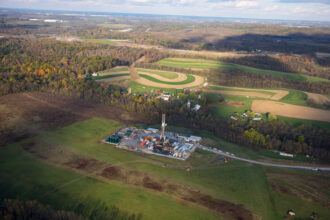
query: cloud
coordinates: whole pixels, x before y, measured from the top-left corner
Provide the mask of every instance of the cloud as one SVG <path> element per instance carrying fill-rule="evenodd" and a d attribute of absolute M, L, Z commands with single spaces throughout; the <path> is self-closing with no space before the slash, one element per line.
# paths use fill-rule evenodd
<path fill-rule="evenodd" d="M 330 0 L 279 0 L 279 2 L 284 3 L 317 3 L 326 4 L 330 4 Z"/>
<path fill-rule="evenodd" d="M 239 8 L 254 7 L 259 5 L 259 3 L 255 1 L 237 1 L 236 3 L 235 1 L 235 6 Z"/>

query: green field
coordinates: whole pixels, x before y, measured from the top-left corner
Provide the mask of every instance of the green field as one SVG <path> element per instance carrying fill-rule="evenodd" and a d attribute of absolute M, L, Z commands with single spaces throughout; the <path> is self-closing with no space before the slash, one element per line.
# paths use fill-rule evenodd
<path fill-rule="evenodd" d="M 114 74 L 110 75 L 98 76 L 93 77 L 94 80 L 99 80 L 103 79 L 112 78 L 124 76 L 128 76 L 131 74 L 127 73 L 123 73 L 121 74 Z"/>
<path fill-rule="evenodd" d="M 192 60 L 192 59 L 181 61 L 183 60 L 177 60 L 174 58 L 166 58 L 157 62 L 158 65 L 175 67 L 186 68 L 210 69 L 218 69 L 229 70 L 233 69 L 256 74 L 261 75 L 270 75 L 274 77 L 278 77 L 285 78 L 291 80 L 298 81 L 325 82 L 329 82 L 329 80 L 321 78 L 315 77 L 311 77 L 300 74 L 294 73 L 288 73 L 277 71 L 267 70 L 250 67 L 246 66 L 218 61 L 199 59 Z"/>
<path fill-rule="evenodd" d="M 137 68 L 137 71 L 140 72 L 145 72 L 155 74 L 163 77 L 169 79 L 176 79 L 178 77 L 178 73 L 174 72 L 167 71 L 163 71 L 151 69 Z"/>
<path fill-rule="evenodd" d="M 195 81 L 195 77 L 191 75 L 187 74 L 187 79 L 179 82 L 175 82 L 165 81 L 160 80 L 148 75 L 144 74 L 140 74 L 138 75 L 149 80 L 153 82 L 165 84 L 174 85 L 183 85 L 191 83 Z"/>
<path fill-rule="evenodd" d="M 118 180 L 104 180 L 92 175 L 90 171 L 69 169 L 65 164 L 67 160 L 79 157 L 90 158 L 113 166 L 117 166 L 130 172 L 132 171 L 142 173 L 163 183 L 168 182 L 188 187 L 203 192 L 216 198 L 242 204 L 264 219 L 282 219 L 288 209 L 294 209 L 298 218 L 307 218 L 313 211 L 318 213 L 321 219 L 326 219 L 330 216 L 328 210 L 317 203 L 304 200 L 292 195 L 288 195 L 274 191 L 267 180 L 267 176 L 276 171 L 236 161 L 225 164 L 216 162 L 211 154 L 200 150 L 196 151 L 190 159 L 184 162 L 116 149 L 109 145 L 100 143 L 99 140 L 105 137 L 123 125 L 110 120 L 96 118 L 91 120 L 80 122 L 64 128 L 56 130 L 22 142 L 4 147 L 0 149 L 0 176 L 0 189 L 2 198 L 36 199 L 60 209 L 69 209 L 70 205 L 79 201 L 102 201 L 109 205 L 114 204 L 122 210 L 132 213 L 141 213 L 144 219 L 168 219 L 218 219 L 214 215 L 197 205 L 179 202 L 176 196 L 163 192 L 156 192 L 130 183 L 131 179 L 125 182 Z M 204 134 L 222 149 L 230 149 L 249 153 L 251 151 L 217 139 L 208 133 Z M 187 172 L 182 168 L 173 167 L 176 165 L 188 166 L 204 164 L 208 160 L 212 162 L 211 166 L 207 166 Z M 32 156 L 20 147 L 32 142 L 35 144 Z M 280 170 L 282 174 L 289 172 L 293 175 L 316 175 L 309 172 Z M 54 191 L 57 186 L 62 186 L 58 190 Z M 161 165 L 167 163 L 166 168 Z"/>
<path fill-rule="evenodd" d="M 290 89 L 268 89 L 266 88 L 261 90 L 284 90 L 289 92 L 288 94 L 279 100 L 277 101 L 289 104 L 304 106 L 309 106 L 306 101 L 308 97 L 307 94 L 301 91 L 294 90 Z M 274 95 L 276 94 L 270 91 L 262 91 L 258 89 L 253 89 L 253 91 L 249 90 L 244 90 L 244 88 L 237 89 L 235 88 L 226 88 L 214 85 L 209 86 L 209 88 L 213 90 L 235 91 L 248 92 L 256 92 L 265 94 L 270 95 Z M 263 99 L 261 98 L 248 98 L 253 100 L 256 99 Z M 244 99 L 247 100 L 249 99 Z"/>
<path fill-rule="evenodd" d="M 207 95 L 212 101 L 212 108 L 215 113 L 216 116 L 219 117 L 223 118 L 227 118 L 234 115 L 235 111 L 236 112 L 240 114 L 244 113 L 246 110 L 250 110 L 251 108 L 252 103 L 253 99 L 244 97 L 245 96 L 225 95 L 220 95 L 211 93 L 207 93 Z M 229 105 L 225 102 L 219 103 L 219 100 L 218 102 L 220 96 L 222 96 L 226 102 L 227 101 L 229 100 L 239 102 L 243 102 L 245 105 L 241 107 L 234 107 Z"/>
<path fill-rule="evenodd" d="M 306 93 L 300 91 L 292 90 L 286 90 L 290 93 L 278 101 L 290 104 L 297 105 L 308 106 L 306 102 L 308 97 Z"/>

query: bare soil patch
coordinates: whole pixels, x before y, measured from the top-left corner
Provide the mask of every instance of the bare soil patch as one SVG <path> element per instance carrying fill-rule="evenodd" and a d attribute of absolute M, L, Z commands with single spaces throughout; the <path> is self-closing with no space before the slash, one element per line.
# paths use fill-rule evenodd
<path fill-rule="evenodd" d="M 312 103 L 314 103 L 318 105 L 330 105 L 330 98 L 329 100 L 326 96 L 319 94 L 307 92 L 305 92 L 308 96 L 308 100 L 312 101 Z"/>
<path fill-rule="evenodd" d="M 228 100 L 226 103 L 226 104 L 231 106 L 234 107 L 244 107 L 245 106 L 245 102 L 237 101 Z"/>
<path fill-rule="evenodd" d="M 63 164 L 71 168 L 81 170 L 90 171 L 94 171 L 96 170 L 104 164 L 104 163 L 101 162 L 97 160 L 91 158 L 87 158 L 77 157 L 78 158 L 73 158 L 73 159 Z"/>
<path fill-rule="evenodd" d="M 162 192 L 164 190 L 162 185 L 159 183 L 150 178 L 151 177 L 146 176 L 143 180 L 143 186 L 145 187 L 153 190 Z"/>
<path fill-rule="evenodd" d="M 273 114 L 287 117 L 303 119 L 314 120 L 329 122 L 330 122 L 330 111 L 326 110 L 322 110 L 308 107 L 287 104 L 279 102 L 264 100 L 254 100 L 252 103 L 252 107 L 251 107 L 254 112 L 265 113 L 269 112 Z"/>
<path fill-rule="evenodd" d="M 217 199 L 212 197 L 213 196 L 202 194 L 202 193 L 190 190 L 188 195 L 186 197 L 182 197 L 182 199 L 191 202 L 199 204 L 224 215 L 233 219 L 250 220 L 254 219 L 254 215 L 248 210 L 246 209 L 241 205 L 239 205 L 222 200 Z"/>
<path fill-rule="evenodd" d="M 109 166 L 111 167 L 108 167 L 104 169 L 103 170 L 101 174 L 101 176 L 102 176 L 108 179 L 115 180 L 122 180 L 124 179 L 124 175 L 122 173 L 121 169 L 117 167 L 113 166 Z"/>

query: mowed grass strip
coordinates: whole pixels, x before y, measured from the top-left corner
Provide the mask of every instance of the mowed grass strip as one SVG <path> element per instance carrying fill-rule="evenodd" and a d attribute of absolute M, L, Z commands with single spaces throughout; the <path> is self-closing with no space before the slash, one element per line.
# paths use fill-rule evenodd
<path fill-rule="evenodd" d="M 175 58 L 166 58 L 159 61 L 155 64 L 166 66 L 185 68 L 208 69 L 212 69 L 235 70 L 240 70 L 245 72 L 252 73 L 260 75 L 270 75 L 274 77 L 278 77 L 285 78 L 289 80 L 298 81 L 325 82 L 329 82 L 329 80 L 316 77 L 311 77 L 296 73 L 288 73 L 277 71 L 260 69 L 236 64 L 219 61 L 208 60 L 200 59 L 186 59 L 188 60 L 181 59 L 179 60 Z"/>
<path fill-rule="evenodd" d="M 114 74 L 110 75 L 98 76 L 92 78 L 95 80 L 99 80 L 108 78 L 112 78 L 125 76 L 129 76 L 131 74 L 127 73 L 122 73 L 124 74 Z"/>
<path fill-rule="evenodd" d="M 138 75 L 144 78 L 153 82 L 165 84 L 174 85 L 183 85 L 194 82 L 195 81 L 195 77 L 191 75 L 187 74 L 187 79 L 183 81 L 179 82 L 171 82 L 159 80 L 151 76 L 143 74 L 140 74 Z"/>
<path fill-rule="evenodd" d="M 151 69 L 137 68 L 138 72 L 145 72 L 155 74 L 163 77 L 169 79 L 174 79 L 178 78 L 178 74 L 176 72 L 164 71 Z"/>

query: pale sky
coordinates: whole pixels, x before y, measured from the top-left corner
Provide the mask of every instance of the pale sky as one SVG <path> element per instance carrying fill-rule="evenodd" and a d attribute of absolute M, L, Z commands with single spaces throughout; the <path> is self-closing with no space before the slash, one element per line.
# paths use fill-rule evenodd
<path fill-rule="evenodd" d="M 155 14 L 178 15 L 199 16 L 222 17 L 247 18 L 302 20 L 309 20 L 330 21 L 330 0 L 0 0 L 0 7 L 5 8 L 19 8 L 38 9 L 57 10 L 80 11 L 109 12 L 136 13 Z"/>

